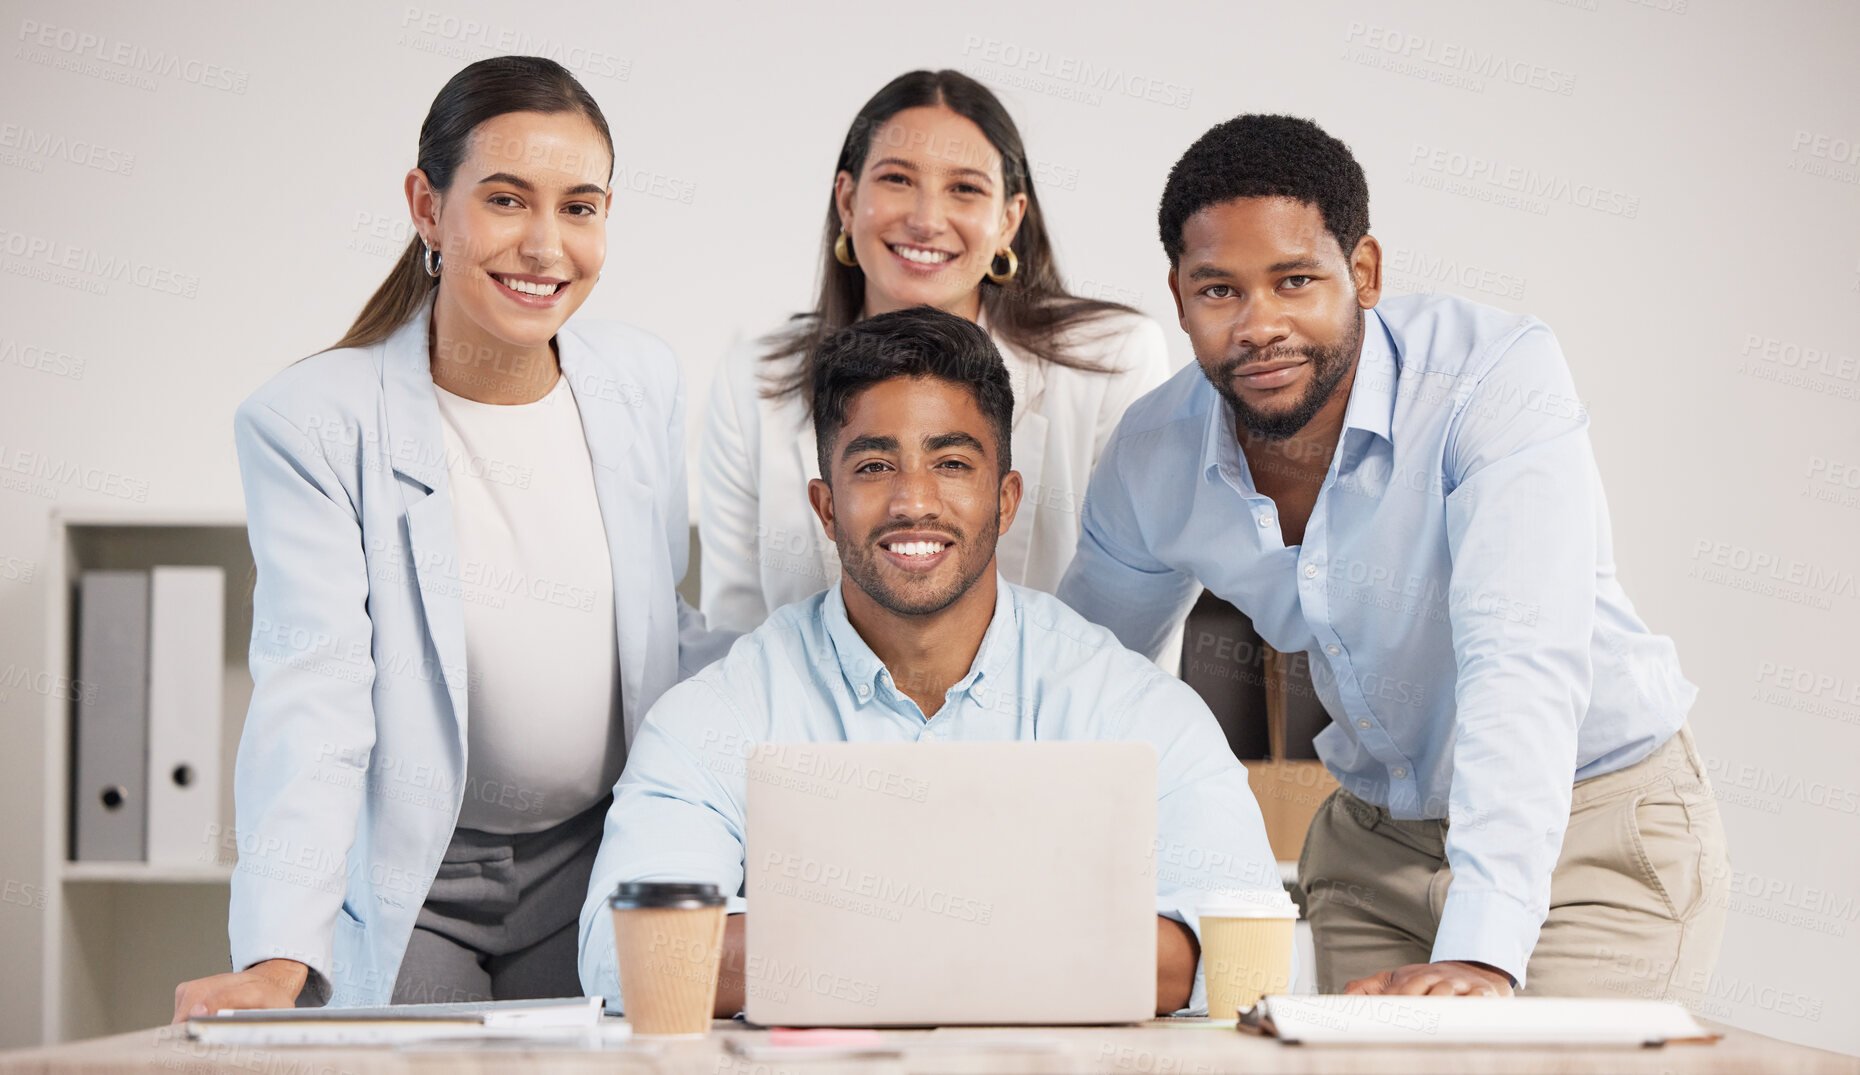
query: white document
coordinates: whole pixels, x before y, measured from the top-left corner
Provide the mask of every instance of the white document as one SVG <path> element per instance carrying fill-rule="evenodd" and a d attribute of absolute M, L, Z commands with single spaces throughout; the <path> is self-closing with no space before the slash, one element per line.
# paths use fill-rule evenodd
<path fill-rule="evenodd" d="M 1321 1044 L 1648 1045 L 1677 1041 L 1711 1041 L 1719 1037 L 1703 1029 L 1682 1005 L 1661 1001 L 1570 998 L 1413 997 L 1404 996 L 1274 995 L 1240 1014 L 1240 1029 L 1279 1037 L 1282 1041 Z"/>
<path fill-rule="evenodd" d="M 415 1004 L 368 1008 L 321 1008 L 233 1011 L 188 1020 L 188 1036 L 203 1043 L 260 1046 L 287 1045 L 400 1045 L 460 1040 L 536 1039 L 609 1042 L 630 1037 L 630 1026 L 620 1020 L 602 1020 L 603 998 L 596 997 L 453 1004 Z"/>
<path fill-rule="evenodd" d="M 199 864 L 219 823 L 225 571 L 217 567 L 156 566 L 150 572 L 148 684 L 147 860 L 152 864 Z"/>

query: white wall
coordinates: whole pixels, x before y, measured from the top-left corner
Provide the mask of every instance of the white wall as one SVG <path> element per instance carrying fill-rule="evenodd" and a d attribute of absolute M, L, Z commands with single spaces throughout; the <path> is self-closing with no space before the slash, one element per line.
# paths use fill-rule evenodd
<path fill-rule="evenodd" d="M 1706 1015 L 1780 1037 L 1860 1053 L 1848 967 L 1860 961 L 1860 665 L 1860 556 L 1860 64 L 1860 12 L 1840 0 L 1767 4 L 1706 0 L 1228 3 L 878 4 L 800 18 L 744 3 L 499 5 L 483 0 L 262 5 L 5 0 L 0 31 L 0 679 L 0 793 L 0 956 L 17 974 L 38 965 L 43 701 L 19 676 L 42 671 L 48 513 L 73 507 L 238 510 L 230 412 L 261 380 L 338 336 L 399 250 L 405 213 L 399 190 L 426 106 L 458 66 L 492 52 L 539 51 L 567 58 L 610 115 L 622 168 L 605 277 L 587 312 L 642 323 L 671 341 L 687 363 L 694 440 L 714 362 L 736 336 L 760 332 L 808 300 L 833 153 L 856 106 L 893 75 L 916 66 L 959 66 L 995 86 L 1023 127 L 1069 278 L 1162 318 L 1179 361 L 1189 357 L 1166 296 L 1153 213 L 1167 167 L 1211 123 L 1246 110 L 1312 116 L 1353 147 L 1371 179 L 1373 229 L 1391 253 L 1395 290 L 1447 289 L 1541 316 L 1559 333 L 1592 416 L 1625 585 L 1654 629 L 1671 634 L 1701 695 L 1692 719 L 1717 783 L 1737 869 L 1727 937 Z M 0 1007 L 0 1045 L 37 1040 L 37 991 L 18 987 Z"/>

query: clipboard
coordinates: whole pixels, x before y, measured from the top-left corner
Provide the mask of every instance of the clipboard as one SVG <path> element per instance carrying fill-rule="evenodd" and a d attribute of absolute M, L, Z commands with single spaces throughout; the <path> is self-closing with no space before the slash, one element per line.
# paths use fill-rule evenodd
<path fill-rule="evenodd" d="M 1558 1045 L 1643 1047 L 1679 1043 L 1713 1043 L 1722 1036 L 1703 1029 L 1685 1008 L 1672 1002 L 1591 998 L 1350 996 L 1336 995 L 1273 995 L 1238 1013 L 1236 1027 L 1244 1032 L 1277 1038 L 1289 1044 Z"/>

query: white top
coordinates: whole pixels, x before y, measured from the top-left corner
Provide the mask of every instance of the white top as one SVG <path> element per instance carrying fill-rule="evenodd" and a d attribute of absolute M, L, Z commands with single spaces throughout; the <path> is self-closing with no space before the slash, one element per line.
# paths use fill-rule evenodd
<path fill-rule="evenodd" d="M 463 604 L 468 697 L 466 786 L 458 826 L 498 833 L 536 832 L 573 817 L 606 796 L 622 771 L 624 756 L 611 561 L 580 414 L 566 378 L 561 378 L 546 397 L 524 405 L 477 403 L 435 386 L 446 448 Z"/>
<path fill-rule="evenodd" d="M 700 461 L 701 608 L 711 628 L 754 629 L 773 609 L 823 590 L 841 577 L 836 548 L 826 538 L 807 500 L 807 481 L 819 477 L 813 426 L 797 393 L 771 401 L 761 393 L 776 370 L 763 359 L 768 345 L 755 339 L 731 350 L 713 384 Z M 1168 378 L 1171 368 L 1161 327 L 1142 315 L 1118 314 L 1076 328 L 1066 350 L 1078 359 L 1115 370 L 1109 375 L 1045 363 L 995 338 L 1011 378 L 1015 398 L 1011 443 L 1012 467 L 1022 475 L 1024 493 L 1018 516 L 997 547 L 999 573 L 1011 583 L 1054 592 L 1075 551 L 1081 525 L 1080 508 L 1092 469 L 1127 405 Z"/>

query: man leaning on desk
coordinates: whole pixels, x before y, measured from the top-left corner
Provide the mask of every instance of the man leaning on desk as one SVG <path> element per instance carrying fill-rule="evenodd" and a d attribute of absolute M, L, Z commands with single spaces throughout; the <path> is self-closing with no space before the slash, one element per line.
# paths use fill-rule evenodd
<path fill-rule="evenodd" d="M 997 578 L 996 541 L 1013 523 L 1023 488 L 1008 456 L 1013 397 L 1006 368 L 987 333 L 964 318 L 920 306 L 862 320 L 826 342 L 810 391 L 822 479 L 806 490 L 843 567 L 840 581 L 829 590 L 780 609 L 718 662 L 662 697 L 639 730 L 609 812 L 580 926 L 580 979 L 586 993 L 620 996 L 608 896 L 621 881 L 708 881 L 736 894 L 744 881 L 745 754 L 760 742 L 1032 740 L 1141 740 L 1157 748 L 1158 846 L 1196 848 L 1184 861 L 1230 864 L 1224 869 L 1158 871 L 1157 1012 L 1202 1007 L 1195 903 L 1212 889 L 1278 889 L 1280 881 L 1247 779 L 1212 715 L 1195 693 L 1050 596 Z M 727 1018 L 744 1004 L 744 900 L 731 897 L 716 1011 Z"/>
<path fill-rule="evenodd" d="M 1582 408 L 1557 341 L 1540 321 L 1447 296 L 1415 295 L 1381 302 L 1381 248 L 1368 233 L 1367 181 L 1347 147 L 1304 119 L 1250 114 L 1215 126 L 1171 170 L 1159 211 L 1170 289 L 1198 362 L 1130 407 L 1090 482 L 1080 545 L 1058 595 L 1136 650 L 1153 654 L 1202 586 L 1239 607 L 1274 649 L 1309 653 L 1315 686 L 1333 720 L 1315 744 L 1340 786 L 1313 819 L 1299 867 L 1322 991 L 1584 995 L 1685 998 L 1704 989 L 1724 927 L 1725 835 L 1685 719 L 1696 689 L 1682 677 L 1672 643 L 1643 625 L 1615 575 L 1608 514 Z"/>

